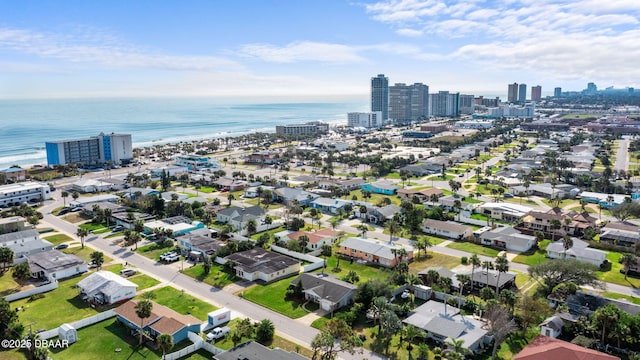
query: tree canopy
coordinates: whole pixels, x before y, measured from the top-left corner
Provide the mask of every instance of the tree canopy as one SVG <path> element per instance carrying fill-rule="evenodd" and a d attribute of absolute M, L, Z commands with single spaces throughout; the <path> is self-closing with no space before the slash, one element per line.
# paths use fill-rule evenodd
<path fill-rule="evenodd" d="M 583 285 L 600 286 L 601 284 L 598 280 L 596 275 L 597 267 L 591 264 L 573 260 L 557 259 L 534 265 L 529 268 L 529 274 L 533 277 L 539 279 L 544 285 L 546 294 L 548 294 L 558 285 L 565 282 L 572 282 L 579 286 Z"/>

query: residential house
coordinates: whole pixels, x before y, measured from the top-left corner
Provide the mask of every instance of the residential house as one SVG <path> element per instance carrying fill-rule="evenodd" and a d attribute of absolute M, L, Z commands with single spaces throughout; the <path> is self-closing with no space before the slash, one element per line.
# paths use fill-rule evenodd
<path fill-rule="evenodd" d="M 550 317 L 549 317 L 543 321 L 540 325 L 540 330 L 541 334 L 547 337 L 556 338 L 562 333 L 562 329 L 564 325 L 564 322 L 560 316 L 555 315 Z"/>
<path fill-rule="evenodd" d="M 435 206 L 439 206 L 446 211 L 456 211 L 456 209 L 461 210 L 472 211 L 476 206 L 476 205 L 465 201 L 460 197 L 456 195 L 449 195 L 440 197 L 435 203 L 429 199 L 424 203 L 425 206 L 430 208 Z M 459 208 L 456 208 L 456 204 L 459 204 Z"/>
<path fill-rule="evenodd" d="M 442 172 L 442 165 L 438 164 L 429 163 L 423 162 L 415 164 L 410 164 L 400 168 L 400 171 L 405 171 L 409 172 L 413 176 L 418 176 L 420 177 L 428 175 L 439 174 Z"/>
<path fill-rule="evenodd" d="M 234 230 L 239 231 L 244 230 L 250 220 L 255 220 L 258 227 L 263 223 L 267 212 L 260 206 L 256 205 L 250 207 L 244 208 L 233 206 L 223 209 L 217 213 L 217 222 L 223 223 L 231 225 Z"/>
<path fill-rule="evenodd" d="M 260 247 L 249 250 L 232 254 L 224 258 L 226 260 L 235 264 L 234 268 L 237 276 L 250 281 L 261 280 L 265 282 L 270 282 L 299 273 L 301 269 L 299 261 L 290 257 L 265 250 Z"/>
<path fill-rule="evenodd" d="M 230 192 L 242 190 L 247 186 L 247 182 L 245 181 L 229 177 L 224 177 L 224 176 L 214 180 L 214 184 L 218 189 L 228 191 Z"/>
<path fill-rule="evenodd" d="M 324 213 L 331 214 L 339 214 L 340 210 L 344 210 L 345 206 L 352 203 L 352 201 L 340 199 L 335 199 L 323 197 L 319 197 L 311 202 L 311 207 L 315 208 L 319 210 Z"/>
<path fill-rule="evenodd" d="M 484 245 L 506 250 L 512 252 L 525 252 L 531 249 L 536 244 L 536 240 L 534 236 L 521 233 L 513 227 L 509 226 L 501 226 L 494 229 L 491 227 L 484 227 L 474 232 L 474 237 L 480 240 L 480 243 Z"/>
<path fill-rule="evenodd" d="M 5 178 L 10 182 L 17 182 L 26 180 L 26 170 L 22 168 L 18 167 L 11 167 L 9 168 L 0 170 L 0 173 L 4 174 Z"/>
<path fill-rule="evenodd" d="M 484 203 L 478 207 L 479 212 L 493 219 L 505 222 L 518 222 L 528 213 L 533 210 L 531 207 L 511 203 L 501 202 L 492 202 L 488 203 Z"/>
<path fill-rule="evenodd" d="M 298 240 L 303 235 L 307 236 L 309 240 L 306 247 L 309 251 L 312 251 L 320 249 L 325 245 L 333 245 L 337 238 L 339 232 L 328 228 L 312 231 L 298 231 L 294 232 L 290 231 L 283 231 L 275 234 L 275 238 L 281 241 Z"/>
<path fill-rule="evenodd" d="M 579 289 L 575 294 L 570 295 L 565 299 L 559 299 L 554 297 L 553 294 L 548 296 L 551 306 L 554 307 L 562 303 L 566 304 L 570 314 L 581 316 L 588 316 L 594 313 L 597 309 L 608 305 L 612 305 L 624 312 L 632 316 L 637 316 L 640 312 L 640 305 L 635 304 L 630 302 L 625 299 L 613 299 L 604 297 L 594 293 L 589 293 Z"/>
<path fill-rule="evenodd" d="M 596 227 L 598 220 L 585 212 L 579 213 L 574 211 L 566 213 L 561 208 L 553 208 L 546 212 L 536 211 L 531 211 L 524 216 L 521 223 L 516 226 L 517 229 L 528 234 L 532 234 L 538 230 L 543 232 L 545 237 L 555 239 L 561 238 L 566 234 L 574 236 L 581 236 L 586 228 L 591 227 Z M 553 226 L 555 221 L 556 227 Z"/>
<path fill-rule="evenodd" d="M 77 286 L 80 290 L 80 296 L 85 299 L 90 303 L 100 305 L 109 305 L 128 300 L 135 297 L 138 285 L 128 280 L 109 271 L 97 271 L 77 283 Z"/>
<path fill-rule="evenodd" d="M 600 266 L 606 259 L 607 253 L 598 249 L 590 248 L 588 243 L 582 240 L 576 239 L 572 239 L 573 243 L 572 247 L 565 251 L 562 239 L 549 244 L 546 249 L 547 253 L 547 257 L 554 259 L 567 259 L 590 263 L 596 266 Z"/>
<path fill-rule="evenodd" d="M 51 281 L 58 280 L 78 275 L 88 271 L 88 267 L 86 262 L 80 258 L 72 254 L 67 254 L 54 249 L 47 251 L 34 254 L 26 257 L 31 271 L 32 278 Z"/>
<path fill-rule="evenodd" d="M 484 345 L 489 343 L 488 332 L 483 321 L 478 320 L 471 316 L 463 315 L 458 308 L 436 301 L 430 300 L 413 310 L 407 318 L 403 320 L 403 323 L 409 324 L 425 331 L 428 337 L 445 346 L 447 340 L 461 341 L 463 347 L 473 353 L 479 353 L 483 349 Z"/>
<path fill-rule="evenodd" d="M 113 184 L 99 180 L 87 178 L 83 178 L 76 181 L 71 184 L 71 191 L 77 191 L 81 193 L 85 193 L 104 192 L 112 190 Z"/>
<path fill-rule="evenodd" d="M 608 222 L 601 230 L 600 241 L 606 243 L 617 246 L 632 248 L 636 246 L 640 241 L 640 227 L 628 222 Z"/>
<path fill-rule="evenodd" d="M 390 181 L 382 179 L 384 180 L 379 180 L 372 183 L 366 183 L 361 185 L 361 190 L 371 192 L 369 193 L 374 193 L 386 195 L 394 195 L 399 188 L 396 184 Z"/>
<path fill-rule="evenodd" d="M 251 154 L 245 159 L 245 163 L 251 164 L 268 165 L 275 164 L 277 161 L 280 154 L 278 151 L 264 150 L 262 151 L 255 152 Z"/>
<path fill-rule="evenodd" d="M 401 261 L 405 262 L 413 259 L 413 255 L 414 249 L 411 247 L 374 240 L 353 237 L 349 237 L 340 243 L 338 252 L 345 256 L 363 263 L 378 265 L 390 268 L 394 267 Z M 402 257 L 398 256 L 399 249 L 404 249 L 408 255 Z"/>
<path fill-rule="evenodd" d="M 156 189 L 147 188 L 133 187 L 129 187 L 125 193 L 125 197 L 131 199 L 131 200 L 135 200 L 149 196 L 158 196 L 161 192 Z"/>
<path fill-rule="evenodd" d="M 120 199 L 118 196 L 110 194 L 101 194 L 103 195 L 98 195 L 87 197 L 80 197 L 70 202 L 69 205 L 71 208 L 83 207 L 87 205 L 91 205 L 104 202 L 108 202 L 117 203 Z"/>
<path fill-rule="evenodd" d="M 222 247 L 226 245 L 224 242 L 205 235 L 189 233 L 177 237 L 178 245 L 183 251 L 183 255 L 188 257 L 192 260 L 198 261 L 202 261 L 205 257 L 209 257 L 213 255 Z"/>
<path fill-rule="evenodd" d="M 594 350 L 586 348 L 564 341 L 541 335 L 539 335 L 520 351 L 514 358 L 514 360 L 567 360 L 571 359 L 590 360 L 620 360 L 620 358 Z"/>
<path fill-rule="evenodd" d="M 189 195 L 183 193 L 179 193 L 174 191 L 165 191 L 167 192 L 162 192 L 161 191 L 160 196 L 165 202 L 165 206 L 167 202 L 172 201 L 183 201 L 189 198 Z"/>
<path fill-rule="evenodd" d="M 5 218 L 0 217 L 0 234 L 5 234 L 11 232 L 21 231 L 26 230 L 34 228 L 26 222 L 28 221 L 23 217 L 19 216 L 13 216 Z"/>
<path fill-rule="evenodd" d="M 126 229 L 133 230 L 135 226 L 136 221 L 140 220 L 146 223 L 156 219 L 156 216 L 151 214 L 140 212 L 116 212 L 118 213 L 113 213 L 111 217 L 115 224 L 121 226 Z"/>
<path fill-rule="evenodd" d="M 88 217 L 94 217 L 95 215 L 94 207 L 96 206 L 103 210 L 109 209 L 112 215 L 115 214 L 125 212 L 128 210 L 125 206 L 120 205 L 110 202 L 98 202 L 100 203 L 90 204 L 84 205 L 81 210 L 82 214 Z M 110 221 L 111 223 L 111 218 Z"/>
<path fill-rule="evenodd" d="M 443 196 L 444 194 L 443 190 L 436 188 L 429 188 L 420 190 L 410 189 L 401 189 L 397 190 L 397 194 L 400 199 L 408 201 L 413 201 L 414 197 L 417 198 L 420 203 L 424 203 L 425 202 L 430 201 L 432 195 L 435 195 L 439 198 Z"/>
<path fill-rule="evenodd" d="M 580 193 L 580 199 L 592 203 L 598 204 L 604 208 L 609 209 L 616 206 L 624 203 L 629 196 L 630 195 L 616 194 L 610 194 L 584 191 Z"/>
<path fill-rule="evenodd" d="M 252 186 L 244 189 L 244 193 L 243 194 L 244 198 L 256 198 L 261 195 L 261 190 L 263 194 L 265 190 L 271 191 L 275 190 L 275 188 L 271 186 Z"/>
<path fill-rule="evenodd" d="M 460 240 L 467 239 L 471 237 L 473 233 L 473 229 L 469 226 L 461 224 L 451 221 L 444 221 L 432 219 L 425 219 L 422 224 L 422 231 L 425 233 L 442 237 L 456 240 Z"/>
<path fill-rule="evenodd" d="M 145 233 L 151 234 L 157 229 L 163 229 L 172 231 L 172 236 L 178 236 L 186 234 L 194 230 L 203 228 L 206 226 L 201 222 L 197 221 L 193 221 L 189 218 L 185 216 L 176 216 L 172 217 L 159 220 L 155 220 L 144 223 L 144 229 Z"/>
<path fill-rule="evenodd" d="M 329 190 L 333 187 L 343 191 L 350 191 L 360 189 L 362 185 L 367 182 L 361 178 L 353 178 L 351 179 L 326 179 L 318 181 L 318 186 L 323 189 Z"/>
<path fill-rule="evenodd" d="M 473 288 L 483 288 L 488 286 L 494 290 L 496 290 L 496 286 L 499 291 L 506 289 L 515 287 L 515 283 L 516 273 L 510 272 L 506 272 L 500 273 L 495 270 L 477 269 L 472 275 L 470 270 L 468 274 L 469 276 L 473 275 L 472 279 Z"/>
<path fill-rule="evenodd" d="M 278 348 L 272 349 L 253 341 L 249 341 L 244 343 L 218 354 L 217 354 L 212 357 L 217 360 L 236 360 L 240 359 L 245 360 L 308 360 L 307 358 L 297 353 L 288 351 Z"/>
<path fill-rule="evenodd" d="M 305 299 L 313 302 L 319 304 L 321 309 L 325 311 L 334 311 L 350 304 L 355 294 L 357 287 L 356 285 L 340 280 L 327 274 L 312 274 L 304 273 L 291 282 L 290 287 L 296 287 L 300 282 L 305 295 Z"/>
<path fill-rule="evenodd" d="M 319 197 L 318 195 L 298 188 L 281 187 L 276 189 L 273 191 L 274 197 L 274 201 L 283 203 L 288 205 L 296 203 L 301 206 L 305 207 L 310 205 L 312 201 L 313 201 Z"/>
<path fill-rule="evenodd" d="M 396 214 L 402 215 L 404 212 L 404 210 L 398 206 L 393 204 L 391 204 L 381 207 L 375 206 L 368 208 L 366 215 L 369 222 L 374 223 L 383 223 L 386 221 L 393 219 Z"/>
<path fill-rule="evenodd" d="M 188 332 L 199 333 L 202 321 L 190 315 L 183 315 L 169 308 L 152 301 L 152 310 L 150 316 L 143 319 L 138 316 L 136 312 L 136 306 L 139 300 L 129 300 L 115 309 L 115 311 L 118 321 L 137 333 L 142 330 L 147 332 L 154 342 L 160 334 L 168 334 L 172 336 L 173 343 L 177 344 L 188 338 Z"/>
<path fill-rule="evenodd" d="M 40 253 L 52 250 L 53 246 L 50 242 L 40 238 L 37 229 L 28 229 L 0 234 L 0 248 L 5 246 L 12 250 L 14 257 L 13 264 L 21 263 L 27 261 L 27 257 Z"/>

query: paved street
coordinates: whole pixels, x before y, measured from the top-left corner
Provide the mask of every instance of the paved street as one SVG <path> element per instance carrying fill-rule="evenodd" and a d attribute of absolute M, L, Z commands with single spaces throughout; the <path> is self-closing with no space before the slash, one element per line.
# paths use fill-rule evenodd
<path fill-rule="evenodd" d="M 627 171 L 629 162 L 629 156 L 628 151 L 630 139 L 626 136 L 619 140 L 619 146 L 617 151 L 614 169 L 618 171 L 622 170 Z"/>

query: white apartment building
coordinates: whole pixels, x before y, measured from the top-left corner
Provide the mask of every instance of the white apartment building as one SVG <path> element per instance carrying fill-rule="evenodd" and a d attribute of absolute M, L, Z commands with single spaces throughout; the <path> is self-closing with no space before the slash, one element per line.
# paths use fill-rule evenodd
<path fill-rule="evenodd" d="M 358 112 L 348 113 L 348 127 L 377 128 L 383 126 L 383 120 L 381 111 L 375 111 L 366 113 L 362 112 Z"/>
<path fill-rule="evenodd" d="M 34 182 L 24 182 L 22 183 L 18 183 L 0 186 L 0 207 L 9 207 L 15 205 L 43 200 L 47 200 L 51 198 L 51 191 L 49 186 L 45 184 Z"/>

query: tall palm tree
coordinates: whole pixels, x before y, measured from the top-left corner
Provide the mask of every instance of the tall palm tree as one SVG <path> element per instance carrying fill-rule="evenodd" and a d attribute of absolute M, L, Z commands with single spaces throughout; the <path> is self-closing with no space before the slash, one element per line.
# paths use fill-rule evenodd
<path fill-rule="evenodd" d="M 566 259 L 566 255 L 567 251 L 573 247 L 573 240 L 569 235 L 565 235 L 562 240 L 564 252 L 562 257 Z"/>
<path fill-rule="evenodd" d="M 63 191 L 61 192 L 61 196 L 63 199 L 63 206 L 66 207 L 66 198 L 69 197 L 69 192 L 67 191 Z"/>
<path fill-rule="evenodd" d="M 80 239 L 81 243 L 81 247 L 84 248 L 84 241 L 85 237 L 87 237 L 89 233 L 89 230 L 86 228 L 78 227 L 76 234 Z"/>
<path fill-rule="evenodd" d="M 389 244 L 390 243 L 392 243 L 393 239 L 393 235 L 397 232 L 399 228 L 399 225 L 394 219 L 387 221 L 386 226 L 390 234 Z"/>
<path fill-rule="evenodd" d="M 486 278 L 487 276 L 486 286 L 490 285 L 489 284 L 489 270 L 493 268 L 493 264 L 491 261 L 487 260 L 482 262 L 482 268 L 485 269 L 486 269 Z"/>
<path fill-rule="evenodd" d="M 470 258 L 470 262 L 472 266 L 471 285 L 471 289 L 473 292 L 474 286 L 473 287 L 475 268 L 481 266 L 482 263 L 477 254 L 474 253 Z"/>
<path fill-rule="evenodd" d="M 172 336 L 168 334 L 160 334 L 156 339 L 157 346 L 159 347 L 163 354 L 162 358 L 163 360 L 167 352 L 174 346 L 174 345 Z"/>
<path fill-rule="evenodd" d="M 500 277 L 501 273 L 505 273 L 508 271 L 509 267 L 509 263 L 507 258 L 505 253 L 505 255 L 499 256 L 496 258 L 495 263 L 495 268 L 498 272 L 498 274 L 496 286 L 496 298 L 499 294 L 500 284 Z"/>
<path fill-rule="evenodd" d="M 148 300 L 140 300 L 135 306 L 135 311 L 137 315 L 140 319 L 141 323 L 139 331 L 139 345 L 141 345 L 143 340 L 143 336 L 144 320 L 145 319 L 151 316 L 151 314 L 153 307 L 153 303 Z"/>
<path fill-rule="evenodd" d="M 636 266 L 637 264 L 637 257 L 632 254 L 626 253 L 621 257 L 620 262 L 624 267 L 625 280 L 627 279 L 627 275 L 631 267 Z"/>

